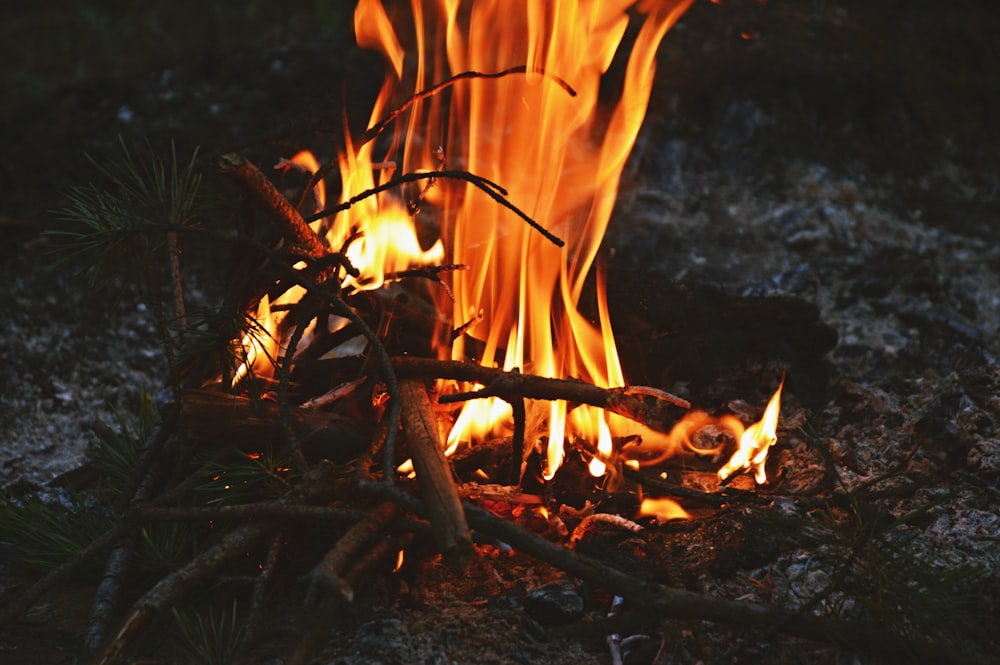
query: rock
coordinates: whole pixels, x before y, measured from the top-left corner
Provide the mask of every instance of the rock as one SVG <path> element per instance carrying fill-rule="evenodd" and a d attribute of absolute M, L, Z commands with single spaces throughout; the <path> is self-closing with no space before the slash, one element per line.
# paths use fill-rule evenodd
<path fill-rule="evenodd" d="M 543 626 L 547 627 L 565 625 L 578 621 L 584 615 L 584 601 L 578 590 L 574 585 L 564 582 L 560 582 L 539 587 L 528 594 L 524 601 L 525 609 L 530 616 Z"/>
<path fill-rule="evenodd" d="M 362 665 L 406 665 L 413 662 L 414 651 L 409 634 L 401 617 L 395 611 L 378 612 L 373 618 L 359 626 L 356 631 L 354 652 L 351 659 L 351 664 Z"/>
<path fill-rule="evenodd" d="M 623 665 L 652 665 L 659 651 L 662 644 L 662 640 L 653 636 L 642 634 L 636 634 L 623 639 L 621 643 L 622 657 L 622 661 Z"/>

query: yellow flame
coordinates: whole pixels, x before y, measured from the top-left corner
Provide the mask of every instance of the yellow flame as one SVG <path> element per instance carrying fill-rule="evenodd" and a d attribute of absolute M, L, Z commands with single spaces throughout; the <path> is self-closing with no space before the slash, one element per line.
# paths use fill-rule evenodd
<path fill-rule="evenodd" d="M 777 441 L 776 431 L 780 410 L 780 398 L 784 380 L 783 378 L 777 390 L 771 398 L 760 421 L 753 424 L 739 437 L 738 449 L 729 460 L 718 472 L 719 479 L 724 481 L 737 472 L 752 469 L 757 483 L 762 484 L 767 480 L 765 465 L 770 447 Z"/>
<path fill-rule="evenodd" d="M 232 383 L 233 388 L 239 384 L 252 371 L 258 376 L 272 376 L 274 368 L 273 362 L 278 344 L 275 336 L 276 330 L 276 322 L 271 313 L 269 297 L 265 294 L 259 302 L 254 319 L 257 325 L 251 330 L 245 334 L 240 343 L 243 349 L 245 358 L 233 376 Z"/>
<path fill-rule="evenodd" d="M 691 515 L 677 502 L 668 498 L 644 498 L 641 503 L 638 513 L 638 517 L 653 517 L 659 522 L 663 522 L 674 519 L 690 519 Z"/>
<path fill-rule="evenodd" d="M 578 312 L 585 281 L 600 247 L 616 196 L 620 175 L 644 117 L 654 78 L 656 46 L 693 0 L 554 0 L 546 2 L 411 0 L 412 40 L 399 38 L 380 1 L 361 0 L 354 18 L 360 45 L 385 53 L 391 71 L 372 116 L 372 125 L 391 104 L 461 71 L 494 73 L 523 65 L 528 74 L 462 81 L 443 94 L 414 102 L 407 117 L 402 169 L 407 172 L 438 168 L 440 145 L 449 168 L 460 168 L 499 183 L 508 190 L 508 199 L 567 243 L 558 248 L 472 185 L 441 182 L 422 203 L 436 207 L 449 260 L 472 268 L 451 276 L 454 297 L 453 328 L 483 314 L 441 357 L 478 357 L 482 363 L 552 377 L 574 376 L 607 387 L 624 384 L 604 296 L 599 296 L 599 320 L 596 326 Z M 592 408 L 567 421 L 567 404 L 555 403 L 549 406 L 528 404 L 530 422 L 548 423 L 544 476 L 551 479 L 562 462 L 564 441 L 578 435 L 596 442 L 602 458 L 610 454 L 612 436 L 624 423 Z M 449 446 L 495 434 L 509 423 L 509 409 L 493 401 L 468 401 L 448 438 Z M 632 16 L 644 15 L 626 60 L 618 104 L 608 109 L 597 103 L 603 77 L 619 49 Z M 345 193 L 360 191 L 358 180 L 372 177 L 372 143 L 347 153 L 341 167 Z M 362 205 L 346 229 L 377 217 L 371 203 Z M 415 66 L 408 68 L 402 42 L 415 45 Z M 393 97 L 394 86 L 407 72 L 412 86 Z M 605 472 L 600 458 L 590 466 L 594 474 Z M 544 430 L 528 434 L 545 439 Z"/>

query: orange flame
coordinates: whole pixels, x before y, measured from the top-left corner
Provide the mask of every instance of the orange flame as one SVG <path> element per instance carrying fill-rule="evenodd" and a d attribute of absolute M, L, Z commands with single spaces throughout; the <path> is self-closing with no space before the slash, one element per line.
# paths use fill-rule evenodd
<path fill-rule="evenodd" d="M 616 198 L 619 179 L 642 122 L 653 86 L 656 46 L 694 0 L 472 0 L 410 0 L 413 32 L 400 38 L 381 0 L 359 0 L 354 18 L 358 45 L 382 52 L 390 66 L 368 125 L 375 128 L 391 106 L 457 73 L 494 73 L 523 68 L 521 74 L 461 80 L 442 93 L 413 99 L 388 155 L 399 164 L 374 157 L 376 141 L 347 145 L 339 159 L 342 204 L 386 181 L 397 168 L 404 174 L 446 167 L 460 169 L 501 184 L 514 204 L 566 243 L 559 247 L 467 182 L 437 180 L 418 200 L 440 223 L 439 239 L 424 250 L 408 210 L 395 190 L 364 198 L 330 218 L 312 223 L 332 252 L 343 248 L 361 277 L 345 276 L 342 285 L 347 290 L 379 289 L 390 272 L 448 261 L 471 269 L 450 274 L 454 304 L 441 298 L 439 311 L 451 311 L 453 327 L 466 333 L 439 354 L 457 359 L 478 358 L 480 363 L 550 377 L 576 377 L 603 387 L 625 385 L 607 306 L 603 268 L 597 264 L 596 323 L 579 311 L 585 282 L 598 254 Z M 543 477 L 550 480 L 563 462 L 565 442 L 578 436 L 594 443 L 598 451 L 589 464 L 591 474 L 601 476 L 613 454 L 612 437 L 642 432 L 644 450 L 656 450 L 656 458 L 639 461 L 650 465 L 682 450 L 704 455 L 717 454 L 722 446 L 696 446 L 695 434 L 711 425 L 733 434 L 740 447 L 718 474 L 721 480 L 740 470 L 752 469 L 758 482 L 765 482 L 764 463 L 775 436 L 781 389 L 780 385 L 760 422 L 745 430 L 737 418 L 692 412 L 668 434 L 658 434 L 596 408 L 556 402 L 528 404 L 528 434 L 544 447 Z M 511 408 L 500 400 L 467 401 L 447 439 L 448 454 L 461 442 L 493 437 L 511 427 Z M 285 313 L 268 307 L 298 301 L 304 292 L 295 286 L 270 303 L 263 299 L 255 317 L 268 335 L 250 334 L 242 342 L 248 358 L 233 385 L 250 371 L 267 373 L 260 364 L 282 351 L 273 338 Z M 617 103 L 608 109 L 598 101 L 602 80 L 616 57 L 625 64 Z M 288 161 L 313 174 L 320 166 L 310 153 L 300 153 Z M 625 54 L 622 39 L 633 20 L 640 20 Z M 325 189 L 315 190 L 316 205 L 325 207 Z"/>
<path fill-rule="evenodd" d="M 659 522 L 663 522 L 674 519 L 690 519 L 691 515 L 677 502 L 668 498 L 644 498 L 641 503 L 638 513 L 638 517 L 653 517 Z"/>
<path fill-rule="evenodd" d="M 457 359 L 477 357 L 482 363 L 552 377 L 575 376 L 604 387 L 624 385 L 604 296 L 599 297 L 600 320 L 594 325 L 578 311 L 585 281 L 599 249 L 616 199 L 619 178 L 644 116 L 654 78 L 656 47 L 693 0 L 556 0 L 545 2 L 411 0 L 413 35 L 398 36 L 380 0 L 360 0 L 354 19 L 360 45 L 382 51 L 390 64 L 390 73 L 371 118 L 373 126 L 393 99 L 396 81 L 411 71 L 413 92 L 468 70 L 490 74 L 524 66 L 527 73 L 457 82 L 446 94 L 416 101 L 410 109 L 401 164 L 405 172 L 437 168 L 442 145 L 447 164 L 497 182 L 507 189 L 509 200 L 567 243 L 560 248 L 471 185 L 441 182 L 423 204 L 436 206 L 449 261 L 470 266 L 470 270 L 452 275 L 453 328 L 478 318 L 454 344 L 439 353 Z M 544 476 L 551 479 L 562 462 L 565 439 L 580 435 L 596 442 L 600 458 L 610 455 L 612 436 L 624 423 L 594 408 L 578 408 L 570 413 L 565 403 L 529 406 L 529 421 L 543 426 L 535 435 L 547 440 Z M 459 443 L 494 435 L 510 425 L 509 407 L 494 400 L 467 403 L 448 437 L 449 450 Z M 621 45 L 632 14 L 644 15 L 627 58 L 618 104 L 609 110 L 598 104 L 599 86 Z M 371 186 L 371 142 L 345 158 L 342 168 L 346 194 Z M 408 67 L 403 41 L 415 45 L 415 67 Z M 380 217 L 372 200 L 359 219 Z M 590 472 L 604 474 L 605 462 L 595 458 Z"/>
<path fill-rule="evenodd" d="M 753 469 L 758 485 L 766 482 L 765 464 L 770 447 L 777 441 L 776 431 L 780 409 L 780 400 L 784 381 L 783 377 L 777 389 L 768 402 L 761 420 L 747 427 L 734 415 L 713 416 L 701 410 L 690 411 L 665 435 L 647 429 L 643 435 L 643 445 L 630 450 L 631 458 L 625 462 L 645 466 L 653 466 L 683 451 L 704 456 L 717 455 L 726 444 L 717 442 L 712 434 L 727 435 L 737 442 L 737 450 L 717 473 L 720 480 L 724 482 L 737 472 Z M 703 445 L 706 440 L 715 445 Z"/>
<path fill-rule="evenodd" d="M 739 437 L 738 449 L 730 459 L 718 472 L 719 481 L 724 481 L 737 472 L 752 469 L 757 483 L 762 484 L 767 480 L 765 468 L 766 459 L 770 448 L 777 440 L 776 430 L 780 411 L 780 398 L 784 380 L 783 378 L 777 390 L 771 398 L 760 421 L 756 422 L 748 428 Z"/>

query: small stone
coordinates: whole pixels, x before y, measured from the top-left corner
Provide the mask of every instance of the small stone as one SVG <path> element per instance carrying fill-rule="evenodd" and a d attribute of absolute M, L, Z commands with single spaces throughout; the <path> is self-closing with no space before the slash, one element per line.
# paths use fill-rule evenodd
<path fill-rule="evenodd" d="M 538 588 L 530 592 L 524 600 L 525 608 L 528 614 L 542 625 L 547 627 L 565 625 L 578 621 L 584 614 L 584 600 L 575 586 L 567 583 L 553 583 Z"/>
<path fill-rule="evenodd" d="M 661 639 L 651 636 L 642 634 L 638 634 L 627 637 L 621 641 L 622 661 L 623 665 L 651 665 L 656 658 L 661 646 Z"/>
<path fill-rule="evenodd" d="M 370 620 L 358 626 L 355 635 L 355 648 L 350 663 L 360 665 L 406 665 L 413 662 L 413 648 L 410 637 L 401 617 L 393 611 L 379 612 Z"/>
<path fill-rule="evenodd" d="M 967 452 L 966 461 L 966 467 L 987 478 L 992 478 L 1000 475 L 1000 439 L 984 438 L 975 441 Z"/>

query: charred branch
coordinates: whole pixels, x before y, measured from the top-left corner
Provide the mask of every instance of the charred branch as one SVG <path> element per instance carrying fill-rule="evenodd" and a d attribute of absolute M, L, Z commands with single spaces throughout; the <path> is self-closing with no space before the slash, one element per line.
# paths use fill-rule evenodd
<path fill-rule="evenodd" d="M 521 399 L 563 400 L 573 403 L 588 404 L 622 416 L 646 425 L 654 425 L 662 415 L 659 409 L 650 406 L 632 394 L 632 389 L 627 387 L 605 389 L 580 380 L 554 379 L 516 372 L 509 372 L 462 361 L 443 361 L 406 357 L 392 358 L 393 366 L 400 377 L 431 377 L 484 384 L 485 388 L 478 391 L 442 396 L 438 401 L 442 403 L 453 403 L 470 399 L 494 396 L 509 402 Z M 680 408 L 689 408 L 689 402 L 663 392 L 659 399 Z"/>
<path fill-rule="evenodd" d="M 364 191 L 335 206 L 329 207 L 306 218 L 308 223 L 348 209 L 362 200 L 407 183 L 430 179 L 445 178 L 465 181 L 476 187 L 502 206 L 510 210 L 556 246 L 563 247 L 565 242 L 553 234 L 507 199 L 508 191 L 498 184 L 484 177 L 460 170 L 436 170 L 401 174 L 380 185 Z"/>
<path fill-rule="evenodd" d="M 525 74 L 529 72 L 526 65 L 512 67 L 495 73 L 485 73 L 474 71 L 462 72 L 440 82 L 413 95 L 383 119 L 364 132 L 358 140 L 358 145 L 364 145 L 378 136 L 390 124 L 417 102 L 430 97 L 462 80 L 479 79 L 498 79 L 514 74 Z M 558 76 L 547 72 L 542 69 L 532 69 L 531 74 L 539 74 L 553 81 L 574 98 L 578 94 L 565 80 Z"/>

